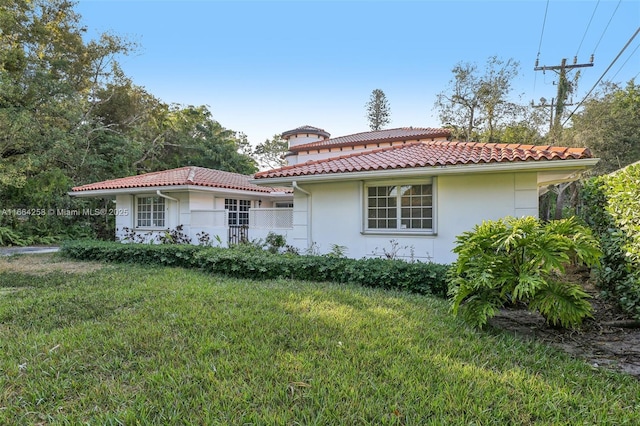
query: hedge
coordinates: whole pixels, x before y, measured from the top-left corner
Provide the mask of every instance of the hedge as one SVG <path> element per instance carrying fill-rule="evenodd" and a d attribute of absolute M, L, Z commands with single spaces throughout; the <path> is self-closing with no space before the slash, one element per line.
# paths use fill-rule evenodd
<path fill-rule="evenodd" d="M 608 296 L 617 302 L 622 310 L 635 319 L 640 320 L 640 164 L 628 166 L 614 174 L 592 178 L 584 184 L 582 194 L 585 207 L 582 213 L 586 221 L 600 239 L 603 252 L 602 265 L 597 271 L 597 285 Z"/>
<path fill-rule="evenodd" d="M 61 255 L 75 259 L 195 268 L 214 274 L 219 274 L 237 278 L 243 278 L 260 280 L 284 278 L 311 281 L 326 281 L 340 283 L 356 283 L 364 286 L 388 289 L 398 289 L 420 294 L 431 294 L 446 298 L 447 288 L 446 276 L 448 265 L 373 258 L 353 259 L 328 256 L 274 254 L 266 251 L 234 249 L 188 245 L 139 244 L 84 240 L 80 241 L 65 242 L 61 248 Z"/>

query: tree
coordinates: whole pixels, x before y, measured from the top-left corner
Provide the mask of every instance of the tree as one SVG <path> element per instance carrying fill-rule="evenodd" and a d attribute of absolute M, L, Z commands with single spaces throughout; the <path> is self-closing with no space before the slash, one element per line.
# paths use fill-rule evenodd
<path fill-rule="evenodd" d="M 282 136 L 277 134 L 272 137 L 272 139 L 267 139 L 262 143 L 256 146 L 253 155 L 262 169 L 270 169 L 285 166 L 287 162 L 284 157 L 288 150 L 288 142 L 280 137 Z"/>
<path fill-rule="evenodd" d="M 374 89 L 371 94 L 370 100 L 366 104 L 367 115 L 366 116 L 369 122 L 369 126 L 371 130 L 380 130 L 385 126 L 391 122 L 390 115 L 390 107 L 385 94 L 381 89 Z"/>
<path fill-rule="evenodd" d="M 12 178 L 1 182 L 13 187 L 23 185 L 28 178 L 42 171 L 58 168 L 68 171 L 79 166 L 77 155 L 86 152 L 88 134 L 95 128 L 88 116 L 92 108 L 91 97 L 97 87 L 112 76 L 117 66 L 113 60 L 114 55 L 127 53 L 132 46 L 115 36 L 103 35 L 99 40 L 85 43 L 82 37 L 85 30 L 80 23 L 80 17 L 73 9 L 75 3 L 65 0 L 9 0 L 4 2 L 0 15 L 2 34 L 0 38 L 0 169 Z"/>
<path fill-rule="evenodd" d="M 504 61 L 494 56 L 487 59 L 484 75 L 479 75 L 477 64 L 467 63 L 459 63 L 452 69 L 453 77 L 447 89 L 437 95 L 435 107 L 439 112 L 440 121 L 451 129 L 454 136 L 466 141 L 482 139 L 488 142 L 497 142 L 498 127 L 506 121 L 513 120 L 521 110 L 518 106 L 508 100 L 512 87 L 512 81 L 518 74 L 519 63 L 511 59 Z"/>
<path fill-rule="evenodd" d="M 215 121 L 206 107 L 182 106 L 163 102 L 129 80 L 118 66 L 116 57 L 130 52 L 135 46 L 115 35 L 103 34 L 97 40 L 85 41 L 83 37 L 86 30 L 81 24 L 80 17 L 74 10 L 75 2 L 68 0 L 3 0 L 0 9 L 0 203 L 7 209 L 22 209 L 104 207 L 100 200 L 81 200 L 67 195 L 71 186 L 144 172 L 189 165 L 195 165 L 248 174 L 257 170 L 254 160 L 240 151 L 246 147 L 246 139 Z M 86 218 L 34 217 L 15 218 L 5 214 L 0 220 L 0 227 L 7 223 L 30 243 L 52 242 L 49 237 L 64 234 L 74 236 L 73 228 L 87 236 Z"/>
<path fill-rule="evenodd" d="M 594 155 L 602 160 L 593 169 L 594 174 L 605 174 L 613 171 L 640 160 L 640 86 L 632 79 L 623 88 L 619 85 L 610 83 L 604 87 L 603 92 L 595 96 L 586 102 L 582 111 L 572 116 L 572 127 L 565 131 L 565 143 L 574 146 L 585 146 L 591 149 Z"/>

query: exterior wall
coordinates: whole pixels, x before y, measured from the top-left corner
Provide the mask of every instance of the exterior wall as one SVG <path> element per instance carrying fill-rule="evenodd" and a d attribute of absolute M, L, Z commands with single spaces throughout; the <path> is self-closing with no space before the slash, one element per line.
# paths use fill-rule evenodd
<path fill-rule="evenodd" d="M 300 164 L 307 161 L 318 160 L 344 155 L 348 155 L 360 152 L 367 151 L 412 143 L 420 141 L 446 141 L 447 137 L 435 137 L 437 138 L 420 139 L 413 140 L 384 142 L 376 143 L 365 143 L 339 147 L 324 147 L 317 149 L 306 151 L 301 151 L 294 154 L 290 154 L 286 158 L 288 165 Z M 295 145 L 289 144 L 290 147 Z"/>
<path fill-rule="evenodd" d="M 183 225 L 185 234 L 189 235 L 188 225 L 190 220 L 189 213 L 189 193 L 184 192 L 180 193 L 171 193 L 166 195 L 179 200 L 178 202 L 165 198 L 165 227 L 162 229 L 152 229 L 136 228 L 136 196 L 131 194 L 116 195 L 116 206 L 119 211 L 126 210 L 128 215 L 116 216 L 116 239 L 123 240 L 126 238 L 127 230 L 132 230 L 138 235 L 142 236 L 146 242 L 156 239 L 159 235 L 163 235 L 166 230 L 174 229 L 181 224 Z M 158 196 L 154 191 L 147 194 L 138 194 L 141 196 Z"/>
<path fill-rule="evenodd" d="M 437 243 L 434 248 L 434 260 L 441 263 L 449 263 L 455 261 L 455 256 L 451 251 L 455 245 L 455 238 L 463 232 L 471 230 L 473 226 L 485 220 L 494 220 L 508 216 L 520 217 L 529 215 L 538 217 L 537 173 L 505 173 L 499 174 L 443 176 L 438 178 L 438 196 L 437 201 L 438 229 Z"/>
<path fill-rule="evenodd" d="M 293 135 L 287 137 L 288 145 L 290 147 L 325 140 L 326 137 L 311 133 L 307 134 L 308 133 L 301 133 Z"/>
<path fill-rule="evenodd" d="M 228 217 L 225 210 L 225 198 L 249 199 L 256 198 L 255 194 L 240 194 L 228 195 L 197 191 L 189 192 L 162 192 L 166 195 L 177 200 L 165 199 L 166 216 L 165 229 L 154 229 L 136 228 L 136 196 L 129 194 L 116 196 L 116 207 L 120 210 L 126 210 L 128 214 L 116 216 L 116 238 L 122 241 L 126 239 L 126 234 L 132 230 L 146 242 L 151 242 L 155 241 L 168 230 L 172 230 L 182 224 L 182 232 L 190 238 L 193 244 L 198 244 L 201 236 L 207 233 L 211 244 L 226 247 L 229 236 Z M 272 210 L 275 202 L 271 200 L 263 200 L 253 199 L 251 209 L 254 210 L 257 227 L 248 229 L 248 240 L 265 239 L 269 232 L 275 232 L 289 238 L 290 227 L 286 227 L 287 223 L 285 208 L 277 218 L 272 217 L 281 209 L 277 209 L 276 213 Z M 269 227 L 269 219 L 274 224 Z M 148 194 L 155 196 L 155 191 Z"/>
<path fill-rule="evenodd" d="M 125 195 L 116 195 L 116 209 L 119 210 L 126 211 L 127 215 L 119 215 L 115 217 L 116 237 L 117 240 L 123 240 L 125 233 L 125 228 L 132 229 L 135 227 L 135 219 L 134 196 L 129 194 Z"/>
<path fill-rule="evenodd" d="M 312 194 L 308 196 L 301 191 L 295 191 L 294 206 L 294 228 L 289 243 L 304 251 L 312 246 L 321 253 L 328 253 L 334 244 L 348 247 L 346 255 L 353 258 L 383 256 L 396 248 L 398 257 L 441 263 L 450 263 L 456 260 L 452 251 L 457 236 L 485 220 L 493 220 L 507 216 L 537 215 L 537 173 L 501 173 L 503 174 L 446 175 L 435 178 L 434 183 L 435 193 L 436 231 L 434 235 L 412 235 L 399 232 L 379 234 L 363 233 L 364 206 L 363 181 L 301 185 L 303 189 Z M 309 227 L 308 217 L 313 217 Z"/>

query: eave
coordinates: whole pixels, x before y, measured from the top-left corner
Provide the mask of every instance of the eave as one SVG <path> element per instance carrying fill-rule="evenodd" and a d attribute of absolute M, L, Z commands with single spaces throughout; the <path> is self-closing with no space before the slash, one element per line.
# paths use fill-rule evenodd
<path fill-rule="evenodd" d="M 600 160 L 596 158 L 588 158 L 586 159 L 557 160 L 523 161 L 487 163 L 435 166 L 403 168 L 317 174 L 291 176 L 271 178 L 250 179 L 249 181 L 257 185 L 272 186 L 292 186 L 294 181 L 301 183 L 347 181 L 357 180 L 380 179 L 409 178 L 419 176 L 434 176 L 468 174 L 504 173 L 521 171 L 526 172 L 567 171 L 567 173 L 549 180 L 538 181 L 538 187 L 578 179 L 570 177 L 591 168 Z"/>
<path fill-rule="evenodd" d="M 165 186 L 135 187 L 125 188 L 79 191 L 69 191 L 68 195 L 76 197 L 107 197 L 111 198 L 120 195 L 134 195 L 156 193 L 157 190 L 168 193 L 185 192 L 202 192 L 219 194 L 223 195 L 244 196 L 248 198 L 268 198 L 277 199 L 292 198 L 293 193 L 277 192 L 264 192 L 226 188 L 189 185 L 167 185 Z"/>

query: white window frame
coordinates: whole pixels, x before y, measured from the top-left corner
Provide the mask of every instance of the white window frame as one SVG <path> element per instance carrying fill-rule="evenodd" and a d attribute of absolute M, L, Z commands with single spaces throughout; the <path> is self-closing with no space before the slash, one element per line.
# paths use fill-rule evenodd
<path fill-rule="evenodd" d="M 363 193 L 362 201 L 363 205 L 362 224 L 362 233 L 367 234 L 436 235 L 437 231 L 436 208 L 437 203 L 436 182 L 435 178 L 415 180 L 404 180 L 365 182 L 362 187 Z M 370 201 L 369 188 L 396 187 L 394 211 L 395 217 L 389 218 L 396 221 L 396 226 L 392 228 L 386 228 L 370 227 Z M 397 189 L 407 186 L 416 186 L 419 185 L 431 185 L 431 205 L 409 206 L 403 206 L 402 203 L 403 194 Z M 414 209 L 431 208 L 431 228 L 410 228 L 403 227 L 403 220 L 412 220 L 411 214 Z M 414 218 L 417 220 L 428 220 L 429 216 L 421 216 Z M 377 205 L 371 207 L 373 209 L 379 209 L 385 207 Z M 387 220 L 383 216 L 372 220 Z M 384 196 L 378 199 L 389 198 Z M 405 215 L 409 212 L 409 216 Z"/>
<path fill-rule="evenodd" d="M 225 198 L 225 210 L 227 210 L 228 218 L 228 226 L 249 226 L 249 209 L 251 209 L 251 200 L 243 199 L 233 199 Z"/>
<path fill-rule="evenodd" d="M 161 197 L 152 195 L 140 195 L 135 197 L 135 209 L 136 213 L 135 218 L 135 229 L 165 229 L 167 222 L 167 207 L 165 199 Z M 150 203 L 145 203 L 144 206 L 149 206 L 149 211 L 141 211 L 141 201 L 150 199 Z M 146 212 L 145 218 L 141 218 L 141 214 L 145 214 Z M 141 221 L 146 222 L 141 225 Z"/>
<path fill-rule="evenodd" d="M 279 202 L 275 202 L 274 205 L 275 208 L 293 208 L 293 201 L 283 201 Z"/>

